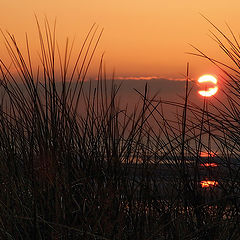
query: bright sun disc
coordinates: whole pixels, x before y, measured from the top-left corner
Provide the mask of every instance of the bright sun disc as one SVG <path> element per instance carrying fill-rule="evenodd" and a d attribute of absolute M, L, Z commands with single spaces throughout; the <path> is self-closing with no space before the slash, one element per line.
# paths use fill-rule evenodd
<path fill-rule="evenodd" d="M 199 94 L 204 97 L 210 97 L 214 95 L 218 91 L 217 80 L 214 76 L 207 74 L 208 75 L 204 75 L 199 78 L 198 81 L 199 84 L 203 84 L 210 83 L 212 85 L 216 85 L 213 87 L 211 87 L 205 90 L 202 90 L 198 91 Z"/>

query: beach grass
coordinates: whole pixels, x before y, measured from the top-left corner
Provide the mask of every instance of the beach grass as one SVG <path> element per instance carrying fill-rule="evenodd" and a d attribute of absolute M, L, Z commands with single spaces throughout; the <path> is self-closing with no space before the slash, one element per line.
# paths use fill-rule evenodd
<path fill-rule="evenodd" d="M 182 101 L 177 102 L 162 100 L 158 95 L 152 96 L 148 84 L 142 91 L 134 90 L 140 100 L 132 110 L 120 103 L 118 91 L 122 87 L 106 75 L 103 65 L 104 57 L 100 61 L 97 80 L 88 82 L 87 73 L 102 33 L 94 24 L 89 31 L 76 59 L 72 59 L 72 46 L 68 40 L 63 52 L 58 46 L 56 36 L 56 26 L 51 27 L 46 19 L 43 26 L 36 19 L 40 45 L 40 59 L 39 66 L 33 67 L 28 39 L 26 36 L 26 54 L 20 49 L 13 35 L 2 32 L 9 55 L 12 61 L 11 68 L 0 58 L 1 101 L 0 108 L 0 235 L 1 239 L 120 239 L 141 239 L 145 240 L 166 239 L 239 239 L 239 178 L 239 150 L 240 146 L 239 123 L 239 45 L 232 32 L 233 42 L 216 27 L 217 32 L 227 41 L 229 47 L 221 42 L 220 38 L 214 35 L 220 47 L 236 64 L 236 68 L 228 67 L 209 57 L 199 50 L 197 54 L 211 61 L 221 69 L 225 80 L 223 89 L 224 101 L 214 98 L 208 101 L 204 99 L 202 107 L 191 102 L 189 83 L 189 66 L 187 67 L 185 93 Z M 218 182 L 215 187 L 202 188 L 200 182 L 207 177 Z M 219 166 L 218 170 L 200 165 L 214 160 Z M 170 106 L 178 109 L 174 118 L 168 118 L 167 112 Z M 202 151 L 210 153 L 205 157 L 200 156 Z M 212 157 L 211 152 L 215 152 L 216 156 Z M 71 69 L 70 61 L 74 62 Z"/>

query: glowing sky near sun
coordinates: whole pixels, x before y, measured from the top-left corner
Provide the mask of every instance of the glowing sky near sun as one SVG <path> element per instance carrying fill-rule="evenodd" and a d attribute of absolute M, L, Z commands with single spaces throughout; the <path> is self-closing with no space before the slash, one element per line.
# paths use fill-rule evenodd
<path fill-rule="evenodd" d="M 206 72 L 210 72 L 214 73 L 215 69 L 210 63 L 199 58 L 184 53 L 194 50 L 187 44 L 190 43 L 203 50 L 210 55 L 217 58 L 221 58 L 220 50 L 216 45 L 207 35 L 208 31 L 211 27 L 198 13 L 204 14 L 220 27 L 223 27 L 226 31 L 225 21 L 229 23 L 234 30 L 238 31 L 240 1 L 230 1 L 205 0 L 199 1 L 181 0 L 166 1 L 152 0 L 100 0 L 50 0 L 43 0 L 39 1 L 25 0 L 22 1 L 10 0 L 1 2 L 0 28 L 15 34 L 20 43 L 25 39 L 24 35 L 27 31 L 32 42 L 31 46 L 34 50 L 37 45 L 37 35 L 34 14 L 36 14 L 41 21 L 45 14 L 51 23 L 57 17 L 57 35 L 60 46 L 64 45 L 65 37 L 68 36 L 72 41 L 75 37 L 75 45 L 80 46 L 87 32 L 95 21 L 99 26 L 104 28 L 104 33 L 95 56 L 90 72 L 94 72 L 99 63 L 100 55 L 105 51 L 105 56 L 106 66 L 109 72 L 115 71 L 117 76 L 124 77 L 158 76 L 172 78 L 179 78 L 180 74 L 185 73 L 186 62 L 190 62 L 190 71 L 193 77 L 197 77 Z M 2 53 L 3 44 L 1 44 L 0 49 Z"/>

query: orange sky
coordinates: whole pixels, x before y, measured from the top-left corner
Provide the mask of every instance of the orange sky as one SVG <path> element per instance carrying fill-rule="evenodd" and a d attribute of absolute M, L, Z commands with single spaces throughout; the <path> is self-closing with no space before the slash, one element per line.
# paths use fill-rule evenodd
<path fill-rule="evenodd" d="M 95 21 L 99 26 L 104 28 L 104 33 L 91 68 L 90 74 L 94 74 L 94 72 L 99 63 L 101 53 L 105 52 L 105 61 L 109 74 L 115 70 L 116 76 L 123 77 L 128 77 L 157 76 L 171 78 L 180 78 L 185 72 L 187 62 L 190 61 L 190 68 L 191 76 L 195 78 L 202 74 L 214 72 L 216 71 L 212 65 L 205 61 L 199 58 L 185 54 L 185 52 L 193 51 L 188 42 L 203 50 L 211 56 L 223 59 L 218 46 L 208 37 L 209 29 L 213 28 L 198 14 L 200 12 L 212 20 L 219 27 L 227 31 L 225 21 L 229 23 L 233 30 L 238 34 L 238 29 L 240 2 L 234 1 L 200 0 L 202 1 L 178 0 L 167 1 L 155 0 L 54 0 L 43 0 L 39 1 L 27 0 L 6 0 L 1 2 L 0 27 L 4 30 L 14 33 L 19 42 L 23 42 L 25 32 L 27 32 L 32 43 L 31 46 L 35 53 L 37 38 L 36 25 L 34 17 L 34 12 L 38 17 L 41 22 L 46 14 L 51 24 L 56 16 L 57 18 L 57 25 L 58 39 L 59 43 L 63 45 L 66 35 L 72 39 L 75 37 L 76 50 L 80 46 L 87 32 Z M 3 46 L 3 42 L 1 37 L 0 48 L 2 51 Z"/>

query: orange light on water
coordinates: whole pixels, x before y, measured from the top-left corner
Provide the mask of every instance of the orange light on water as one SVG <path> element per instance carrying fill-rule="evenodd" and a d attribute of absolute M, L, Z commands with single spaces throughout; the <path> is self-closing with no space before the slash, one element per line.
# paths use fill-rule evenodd
<path fill-rule="evenodd" d="M 218 182 L 216 181 L 206 180 L 204 180 L 200 182 L 202 188 L 205 188 L 214 187 L 218 185 Z"/>
<path fill-rule="evenodd" d="M 200 152 L 200 155 L 198 156 L 203 157 L 215 157 L 216 155 L 216 153 L 212 152 Z"/>
<path fill-rule="evenodd" d="M 200 166 L 207 167 L 216 167 L 219 165 L 215 163 L 202 163 L 204 164 L 200 164 Z"/>
<path fill-rule="evenodd" d="M 206 84 L 209 83 L 212 85 L 214 85 L 214 87 L 207 87 L 207 89 L 198 91 L 199 94 L 204 97 L 210 97 L 216 94 L 218 90 L 217 81 L 217 79 L 213 76 L 209 74 L 207 74 L 202 76 L 198 79 L 198 83 L 201 84 L 205 84 L 205 86 L 206 87 L 207 85 Z"/>

